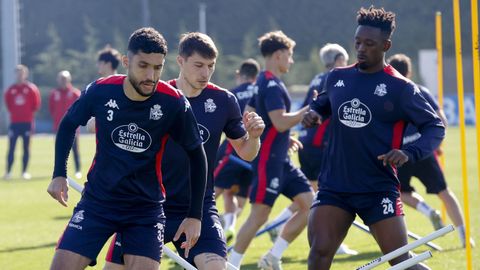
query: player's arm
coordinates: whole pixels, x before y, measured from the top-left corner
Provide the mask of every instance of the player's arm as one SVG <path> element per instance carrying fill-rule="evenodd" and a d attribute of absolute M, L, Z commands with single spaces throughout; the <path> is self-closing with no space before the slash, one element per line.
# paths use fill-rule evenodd
<path fill-rule="evenodd" d="M 39 89 L 34 85 L 32 84 L 33 97 L 34 103 L 33 111 L 38 111 L 40 109 L 41 103 L 41 97 Z"/>
<path fill-rule="evenodd" d="M 269 117 L 272 122 L 273 125 L 278 132 L 284 132 L 288 130 L 302 121 L 304 114 L 309 110 L 309 106 L 305 106 L 299 110 L 294 112 L 287 113 L 285 109 L 279 109 L 271 111 L 268 112 Z"/>
<path fill-rule="evenodd" d="M 249 111 L 245 111 L 243 118 L 243 122 L 245 126 L 247 133 L 242 137 L 238 139 L 229 139 L 229 141 L 232 145 L 238 155 L 243 159 L 247 161 L 252 161 L 257 155 L 260 148 L 260 136 L 262 135 L 265 125 L 263 119 L 254 112 Z"/>
<path fill-rule="evenodd" d="M 56 137 L 55 144 L 55 163 L 54 167 L 53 178 L 47 190 L 49 194 L 61 204 L 66 207 L 68 199 L 68 187 L 66 178 L 67 176 L 67 165 L 68 155 L 73 144 L 73 143 L 78 125 L 73 122 L 67 115 L 61 120 Z"/>

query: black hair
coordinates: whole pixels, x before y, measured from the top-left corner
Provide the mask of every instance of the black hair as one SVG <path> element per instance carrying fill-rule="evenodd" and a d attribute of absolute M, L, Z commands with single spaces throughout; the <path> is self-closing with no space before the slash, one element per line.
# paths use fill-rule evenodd
<path fill-rule="evenodd" d="M 386 61 L 401 74 L 406 77 L 408 76 L 408 75 L 411 71 L 411 60 L 407 55 L 403 54 L 396 54 L 392 56 Z"/>
<path fill-rule="evenodd" d="M 218 55 L 218 51 L 212 39 L 208 35 L 198 32 L 188 32 L 190 33 L 183 34 L 180 39 L 179 43 L 178 54 L 184 58 L 188 58 L 196 52 L 201 56 L 207 59 L 215 59 Z"/>
<path fill-rule="evenodd" d="M 358 25 L 365 26 L 369 26 L 379 28 L 389 39 L 395 28 L 395 13 L 388 11 L 386 11 L 382 8 L 377 9 L 371 6 L 367 9 L 362 7 L 357 13 L 357 19 Z"/>
<path fill-rule="evenodd" d="M 132 34 L 129 39 L 128 46 L 128 51 L 134 54 L 136 54 L 140 51 L 147 54 L 154 53 L 159 53 L 165 55 L 167 54 L 167 45 L 166 41 L 162 35 L 158 31 L 153 28 L 149 27 L 145 27 L 136 30 Z"/>
<path fill-rule="evenodd" d="M 270 56 L 274 53 L 279 50 L 288 49 L 293 49 L 296 43 L 281 31 L 272 31 L 265 34 L 258 39 L 261 52 L 264 57 Z"/>
<path fill-rule="evenodd" d="M 251 58 L 242 62 L 242 63 L 239 69 L 239 75 L 244 76 L 248 78 L 254 78 L 258 75 L 260 68 L 260 67 L 257 61 Z"/>
<path fill-rule="evenodd" d="M 119 52 L 115 49 L 114 49 L 107 45 L 105 48 L 100 51 L 99 50 L 97 61 L 102 61 L 108 63 L 110 63 L 113 70 L 116 70 L 121 60 L 121 56 Z"/>

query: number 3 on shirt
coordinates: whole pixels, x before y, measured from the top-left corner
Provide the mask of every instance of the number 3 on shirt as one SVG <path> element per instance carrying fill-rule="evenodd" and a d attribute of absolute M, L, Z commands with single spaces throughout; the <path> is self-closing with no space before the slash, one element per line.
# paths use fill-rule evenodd
<path fill-rule="evenodd" d="M 107 119 L 108 121 L 112 121 L 113 119 L 113 110 L 108 110 L 107 112 L 108 114 Z"/>

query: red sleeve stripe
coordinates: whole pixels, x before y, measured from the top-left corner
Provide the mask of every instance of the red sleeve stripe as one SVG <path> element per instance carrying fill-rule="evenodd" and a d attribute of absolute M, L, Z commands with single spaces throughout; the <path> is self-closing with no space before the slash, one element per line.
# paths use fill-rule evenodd
<path fill-rule="evenodd" d="M 118 85 L 123 84 L 123 82 L 126 77 L 125 75 L 111 75 L 113 76 L 105 77 L 101 78 L 96 81 L 96 84 L 107 84 Z"/>
<path fill-rule="evenodd" d="M 315 133 L 312 144 L 316 147 L 321 147 L 322 145 L 322 143 L 325 133 L 330 121 L 330 118 L 329 118 L 323 122 L 322 123 L 317 129 L 317 130 Z"/>
<path fill-rule="evenodd" d="M 180 98 L 181 94 L 176 88 L 169 83 L 167 83 L 163 81 L 159 81 L 157 85 L 157 87 L 156 91 L 160 93 L 166 94 L 173 97 Z"/>
<path fill-rule="evenodd" d="M 156 170 L 157 178 L 163 195 L 165 198 L 165 189 L 163 185 L 162 170 L 162 164 L 163 154 L 165 150 L 165 146 L 169 136 L 168 135 L 164 135 L 161 139 L 161 145 L 160 149 L 156 155 Z"/>

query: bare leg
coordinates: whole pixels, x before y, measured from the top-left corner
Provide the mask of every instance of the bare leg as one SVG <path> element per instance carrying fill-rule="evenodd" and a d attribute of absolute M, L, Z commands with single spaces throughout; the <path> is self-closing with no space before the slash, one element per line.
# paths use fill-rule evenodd
<path fill-rule="evenodd" d="M 439 193 L 438 195 L 444 204 L 446 208 L 448 215 L 456 227 L 463 225 L 463 219 L 461 210 L 457 199 L 453 193 L 447 188 Z"/>
<path fill-rule="evenodd" d="M 124 255 L 125 265 L 125 269 L 130 270 L 158 270 L 160 265 L 161 264 L 157 261 L 147 257 L 127 254 Z"/>
<path fill-rule="evenodd" d="M 234 249 L 237 253 L 244 254 L 250 243 L 254 237 L 259 228 L 266 222 L 271 211 L 271 207 L 267 205 L 254 203 L 251 207 L 251 211 L 249 216 L 239 231 L 237 237 L 237 241 L 235 242 Z"/>
<path fill-rule="evenodd" d="M 57 249 L 54 256 L 52 263 L 49 270 L 83 270 L 88 266 L 91 261 L 92 260 L 79 254 L 66 250 L 61 249 Z"/>
<path fill-rule="evenodd" d="M 211 253 L 203 253 L 196 256 L 195 256 L 194 260 L 195 264 L 199 270 L 225 270 L 226 268 L 226 259 L 222 257 L 217 254 Z"/>
<path fill-rule="evenodd" d="M 310 192 L 304 192 L 294 197 L 294 203 L 291 205 L 295 205 L 297 208 L 296 212 L 294 212 L 293 216 L 288 220 L 281 232 L 280 236 L 288 242 L 291 243 L 303 230 L 307 224 L 309 209 L 312 203 L 313 199 L 313 194 Z"/>
<path fill-rule="evenodd" d="M 321 205 L 312 209 L 308 218 L 308 237 L 310 248 L 310 252 L 308 258 L 308 269 L 313 270 L 329 270 L 336 251 L 344 239 L 354 219 L 354 216 L 348 212 L 335 206 L 325 205 Z"/>

